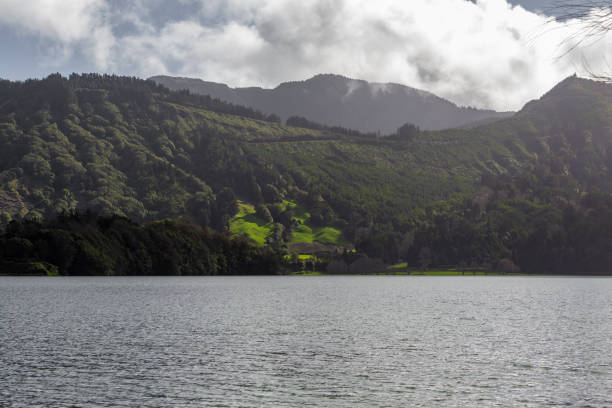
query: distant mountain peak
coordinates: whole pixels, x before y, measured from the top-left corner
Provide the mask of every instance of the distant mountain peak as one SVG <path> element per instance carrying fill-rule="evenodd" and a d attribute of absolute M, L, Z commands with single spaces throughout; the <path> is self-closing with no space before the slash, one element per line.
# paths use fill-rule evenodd
<path fill-rule="evenodd" d="M 264 89 L 256 87 L 242 88 L 230 88 L 225 85 L 194 79 L 157 76 L 149 79 L 175 90 L 186 89 L 199 94 L 206 94 L 231 103 L 245 105 L 268 114 L 277 114 L 284 120 L 292 116 L 302 116 L 312 121 L 331 126 L 340 126 L 367 132 L 393 133 L 405 123 L 412 123 L 426 130 L 436 130 L 464 126 L 468 124 L 485 120 L 489 121 L 510 116 L 511 112 L 498 112 L 461 107 L 432 93 L 395 83 L 385 83 L 371 82 L 330 73 L 322 73 L 305 80 L 285 82 L 272 89 Z"/>
<path fill-rule="evenodd" d="M 575 74 L 564 79 L 543 95 L 539 99 L 533 100 L 526 104 L 519 113 L 530 112 L 528 111 L 547 109 L 557 109 L 560 104 L 566 105 L 565 109 L 576 108 L 580 108 L 576 105 L 583 103 L 589 103 L 593 97 L 597 97 L 604 95 L 612 97 L 612 85 L 604 82 L 580 77 Z"/>
<path fill-rule="evenodd" d="M 384 83 L 380 82 L 371 82 L 361 79 L 357 79 L 337 74 L 326 73 L 328 74 L 318 74 L 310 78 L 303 81 L 287 82 L 280 85 L 298 83 L 306 85 L 315 84 L 326 84 L 345 85 L 354 90 L 363 87 L 368 87 L 372 96 L 381 93 L 406 92 L 407 94 L 416 93 L 422 96 L 430 96 L 442 99 L 431 93 L 426 91 L 407 86 L 402 84 L 391 82 Z"/>
<path fill-rule="evenodd" d="M 321 73 L 315 75 L 309 79 L 305 80 L 305 82 L 315 80 L 324 80 L 328 79 L 345 80 L 353 80 L 355 79 L 351 78 L 341 75 L 332 73 Z"/>
<path fill-rule="evenodd" d="M 576 84 L 592 82 L 591 80 L 579 77 L 575 74 L 564 79 L 558 83 L 544 95 L 558 92 L 570 88 Z"/>

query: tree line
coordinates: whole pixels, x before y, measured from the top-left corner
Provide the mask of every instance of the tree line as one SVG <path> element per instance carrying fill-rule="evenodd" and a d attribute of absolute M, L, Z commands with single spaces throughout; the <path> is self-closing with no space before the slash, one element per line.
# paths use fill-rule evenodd
<path fill-rule="evenodd" d="M 121 216 L 101 216 L 91 212 L 73 212 L 63 214 L 52 220 L 45 222 L 27 220 L 9 222 L 0 235 L 0 272 L 10 274 L 108 275 L 226 275 L 277 274 L 281 272 L 281 254 L 269 248 L 257 247 L 238 237 L 230 237 L 208 229 L 199 227 L 184 221 L 164 220 L 142 225 Z"/>

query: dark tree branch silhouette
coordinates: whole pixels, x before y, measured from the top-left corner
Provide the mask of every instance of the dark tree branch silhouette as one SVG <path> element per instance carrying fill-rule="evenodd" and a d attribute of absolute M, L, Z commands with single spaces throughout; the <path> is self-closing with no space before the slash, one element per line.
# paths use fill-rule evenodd
<path fill-rule="evenodd" d="M 568 46 L 562 56 L 564 56 L 583 46 L 588 46 L 602 40 L 612 29 L 612 0 L 571 0 L 567 1 L 559 1 L 547 10 L 549 14 L 557 16 L 550 21 L 564 21 L 568 25 L 576 28 L 575 32 L 566 38 L 565 37 L 563 44 Z M 585 70 L 592 79 L 612 83 L 612 70 L 607 62 L 608 72 L 597 72 L 591 68 L 589 61 L 584 57 L 582 63 Z"/>

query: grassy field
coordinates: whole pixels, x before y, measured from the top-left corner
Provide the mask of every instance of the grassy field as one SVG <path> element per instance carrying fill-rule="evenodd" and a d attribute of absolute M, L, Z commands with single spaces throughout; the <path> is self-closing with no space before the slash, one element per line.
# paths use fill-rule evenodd
<path fill-rule="evenodd" d="M 305 243 L 318 243 L 328 245 L 337 245 L 346 243 L 339 229 L 331 227 L 314 227 L 309 225 L 310 215 L 304 208 L 292 202 L 283 201 L 283 209 L 290 208 L 294 211 L 294 218 L 298 220 L 301 224 L 294 230 L 292 239 L 288 244 Z M 267 223 L 256 216 L 256 211 L 253 205 L 242 201 L 238 201 L 238 212 L 230 221 L 230 231 L 234 234 L 248 237 L 259 245 L 265 245 L 267 237 L 271 235 L 274 227 L 272 223 Z"/>
<path fill-rule="evenodd" d="M 248 237 L 258 245 L 262 246 L 266 244 L 266 239 L 273 231 L 273 223 L 267 223 L 255 216 L 255 209 L 253 205 L 240 201 L 238 203 L 239 212 L 230 220 L 230 231 L 234 234 Z"/>
<path fill-rule="evenodd" d="M 340 230 L 332 227 L 314 227 L 310 225 L 310 214 L 306 209 L 301 206 L 291 202 L 286 202 L 287 207 L 291 208 L 294 213 L 294 218 L 300 221 L 301 225 L 297 227 L 293 234 L 293 239 L 288 243 L 318 243 L 328 245 L 336 245 L 348 243 L 344 239 Z"/>
<path fill-rule="evenodd" d="M 335 228 L 329 227 L 320 227 L 312 228 L 305 224 L 302 224 L 297 227 L 293 233 L 293 238 L 289 243 L 293 244 L 296 243 L 310 243 L 333 244 L 331 245 L 344 243 L 341 231 Z"/>
<path fill-rule="evenodd" d="M 293 233 L 293 237 L 290 243 L 313 243 L 313 232 L 311 228 L 305 224 L 301 224 L 295 229 Z"/>
<path fill-rule="evenodd" d="M 387 270 L 395 272 L 400 272 L 405 271 L 408 269 L 408 265 L 405 261 L 404 263 L 400 263 L 392 265 L 387 268 Z"/>

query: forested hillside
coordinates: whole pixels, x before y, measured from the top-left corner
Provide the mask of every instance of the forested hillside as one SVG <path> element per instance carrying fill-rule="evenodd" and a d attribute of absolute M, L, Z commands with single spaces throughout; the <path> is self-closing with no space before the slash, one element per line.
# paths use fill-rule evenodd
<path fill-rule="evenodd" d="M 402 259 L 413 265 L 494 265 L 502 258 L 511 258 L 525 270 L 558 271 L 554 253 L 536 265 L 530 242 L 545 233 L 546 249 L 581 254 L 574 230 L 601 242 L 589 270 L 600 272 L 608 265 L 603 252 L 608 246 L 605 231 L 587 227 L 596 213 L 605 226 L 611 186 L 608 169 L 612 162 L 612 90 L 608 85 L 571 77 L 539 100 L 530 103 L 513 118 L 472 129 L 457 129 L 439 132 L 411 131 L 383 138 L 354 133 L 280 125 L 278 117 L 184 92 L 172 92 L 148 80 L 96 75 L 53 76 L 21 83 L 0 81 L 0 215 L 3 225 L 13 219 L 49 219 L 60 213 L 76 209 L 126 216 L 140 222 L 167 218 L 184 219 L 205 227 L 247 235 L 257 243 L 282 250 L 310 243 L 333 245 L 338 251 L 355 247 L 358 252 L 390 262 Z"/>
<path fill-rule="evenodd" d="M 103 213 L 116 213 L 140 220 L 180 217 L 221 229 L 235 212 L 236 197 L 252 203 L 274 204 L 284 199 L 305 203 L 319 214 L 327 214 L 328 221 L 340 219 L 350 223 L 359 219 L 382 220 L 434 199 L 446 198 L 454 193 L 472 190 L 484 170 L 501 171 L 519 168 L 531 155 L 527 152 L 509 150 L 514 140 L 495 140 L 479 135 L 450 140 L 447 134 L 422 134 L 412 140 L 390 140 L 335 134 L 325 131 L 283 126 L 256 112 L 185 93 L 171 92 L 150 82 L 135 79 L 93 75 L 73 76 L 69 79 L 55 76 L 23 83 L 1 82 L 0 95 L 3 101 L 0 107 L 2 215 L 4 220 L 21 216 L 47 216 L 73 208 L 89 209 Z"/>

